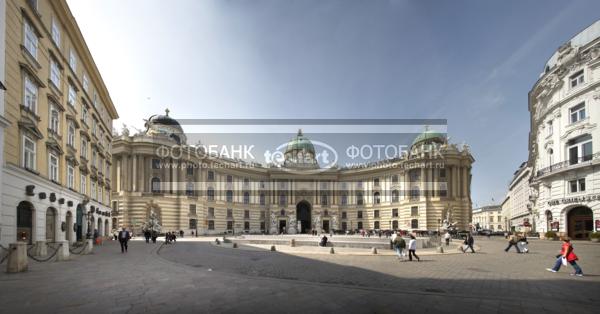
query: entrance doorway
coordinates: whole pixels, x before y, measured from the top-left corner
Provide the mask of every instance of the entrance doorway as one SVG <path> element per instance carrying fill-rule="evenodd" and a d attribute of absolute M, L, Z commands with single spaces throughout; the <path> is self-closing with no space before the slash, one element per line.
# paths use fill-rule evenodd
<path fill-rule="evenodd" d="M 593 214 L 591 209 L 584 206 L 572 208 L 568 213 L 567 218 L 568 234 L 570 238 L 575 239 L 589 239 L 589 233 L 593 232 Z"/>
<path fill-rule="evenodd" d="M 76 225 L 75 230 L 76 234 L 76 238 L 77 242 L 82 240 L 82 236 L 83 216 L 83 207 L 80 203 L 77 207 L 76 212 Z"/>
<path fill-rule="evenodd" d="M 56 218 L 57 214 L 55 209 L 51 207 L 47 209 L 46 214 L 46 241 L 49 242 L 55 242 L 56 238 L 55 239 L 56 233 Z"/>
<path fill-rule="evenodd" d="M 298 230 L 299 233 L 308 233 L 310 228 L 311 228 L 311 206 L 309 202 L 305 200 L 303 200 L 297 204 L 297 210 L 296 214 L 297 221 L 299 221 L 301 225 L 301 230 Z"/>
<path fill-rule="evenodd" d="M 34 208 L 32 204 L 26 201 L 23 201 L 18 204 L 17 209 L 17 240 L 20 241 L 27 242 L 28 244 L 32 244 L 33 216 L 34 212 Z"/>
<path fill-rule="evenodd" d="M 329 224 L 329 220 L 323 220 L 323 232 L 328 233 L 329 233 L 330 229 Z"/>
<path fill-rule="evenodd" d="M 286 227 L 286 220 L 279 220 L 279 230 L 278 228 L 279 233 L 285 233 Z"/>

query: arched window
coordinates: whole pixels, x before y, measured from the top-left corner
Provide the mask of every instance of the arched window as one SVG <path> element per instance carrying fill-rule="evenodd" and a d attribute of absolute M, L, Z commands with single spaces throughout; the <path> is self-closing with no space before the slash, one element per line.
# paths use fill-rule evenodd
<path fill-rule="evenodd" d="M 379 192 L 375 192 L 374 195 L 374 204 L 380 204 L 380 194 Z"/>
<path fill-rule="evenodd" d="M 266 194 L 262 193 L 260 195 L 260 205 L 265 205 L 265 195 Z"/>
<path fill-rule="evenodd" d="M 17 209 L 17 240 L 26 242 L 31 243 L 32 237 L 34 208 L 32 204 L 26 201 L 23 201 L 18 204 Z"/>
<path fill-rule="evenodd" d="M 243 200 L 244 204 L 249 204 L 250 200 L 250 197 L 249 192 L 244 192 Z"/>
<path fill-rule="evenodd" d="M 412 187 L 410 191 L 410 198 L 413 199 L 418 199 L 420 196 L 420 191 L 419 187 Z"/>
<path fill-rule="evenodd" d="M 357 196 L 356 194 L 357 200 L 357 205 L 363 205 L 363 193 L 361 192 L 357 192 Z"/>
<path fill-rule="evenodd" d="M 417 229 L 419 228 L 418 219 L 412 219 L 411 222 L 411 228 L 413 229 Z"/>
<path fill-rule="evenodd" d="M 207 197 L 209 201 L 214 201 L 214 195 L 215 197 L 214 189 L 211 187 L 210 186 L 207 190 Z"/>
<path fill-rule="evenodd" d="M 151 192 L 156 193 L 160 193 L 161 190 L 160 185 L 160 179 L 157 177 L 153 177 L 151 180 Z"/>
<path fill-rule="evenodd" d="M 55 209 L 51 207 L 47 209 L 46 214 L 46 241 L 49 242 L 55 242 L 56 238 L 56 219 L 57 213 Z"/>
<path fill-rule="evenodd" d="M 227 190 L 226 195 L 226 201 L 229 202 L 233 202 L 233 194 L 232 190 Z"/>
<path fill-rule="evenodd" d="M 194 183 L 190 182 L 187 182 L 186 187 L 186 193 L 189 197 L 190 196 L 194 195 Z"/>
<path fill-rule="evenodd" d="M 398 190 L 393 190 L 392 193 L 392 202 L 398 202 L 399 200 L 399 194 Z"/>

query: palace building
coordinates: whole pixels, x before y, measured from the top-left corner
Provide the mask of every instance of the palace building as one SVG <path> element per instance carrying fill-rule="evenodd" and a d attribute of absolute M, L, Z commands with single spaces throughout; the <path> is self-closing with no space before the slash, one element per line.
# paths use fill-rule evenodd
<path fill-rule="evenodd" d="M 61 241 L 74 242 L 96 229 L 101 236 L 109 233 L 112 228 L 110 200 L 112 188 L 110 177 L 112 160 L 111 154 L 112 122 L 118 115 L 79 28 L 65 0 L 16 0 L 1 2 L 2 44 L 3 53 L 1 82 L 4 89 L 0 124 L 4 124 L 1 209 L 0 214 L 0 243 L 5 246 L 18 240 L 36 244 Z"/>
<path fill-rule="evenodd" d="M 305 233 L 313 231 L 334 231 L 363 229 L 374 230 L 400 229 L 418 231 L 438 231 L 446 220 L 460 229 L 467 229 L 471 219 L 471 167 L 474 160 L 466 145 L 460 147 L 449 143 L 444 135 L 428 130 L 413 140 L 411 153 L 401 158 L 380 161 L 375 165 L 353 168 L 323 167 L 316 160 L 315 144 L 300 131 L 285 145 L 284 162 L 278 167 L 196 153 L 198 148 L 188 144 L 182 127 L 168 112 L 164 115 L 154 115 L 146 121 L 145 130 L 132 135 L 125 129 L 114 137 L 112 150 L 114 186 L 112 200 L 118 224 L 130 228 L 139 234 L 151 215 L 157 217 L 164 231 L 184 231 L 188 234 L 259 233 Z M 162 157 L 158 152 L 175 147 L 183 151 L 179 159 Z M 425 154 L 433 149 L 439 150 L 442 155 Z"/>
<path fill-rule="evenodd" d="M 531 186 L 535 189 L 531 197 L 533 204 L 532 212 L 536 221 L 536 229 L 542 234 L 547 231 L 555 231 L 561 235 L 567 235 L 575 239 L 587 239 L 590 232 L 600 229 L 600 187 L 597 183 L 600 178 L 600 130 L 598 126 L 600 122 L 600 21 L 597 21 L 558 48 L 546 63 L 540 77 L 529 93 L 530 128 L 529 145 L 529 166 L 533 168 Z"/>

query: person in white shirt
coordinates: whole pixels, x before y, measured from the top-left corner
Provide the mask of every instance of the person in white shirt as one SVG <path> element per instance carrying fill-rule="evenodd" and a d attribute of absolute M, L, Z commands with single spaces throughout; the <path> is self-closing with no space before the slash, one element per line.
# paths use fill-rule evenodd
<path fill-rule="evenodd" d="M 449 246 L 449 244 L 451 237 L 449 233 L 450 232 L 446 232 L 444 236 L 445 240 L 446 246 Z"/>
<path fill-rule="evenodd" d="M 409 261 L 413 261 L 412 260 L 413 255 L 417 260 L 418 261 L 420 261 L 420 259 L 416 254 L 416 238 L 411 233 L 410 237 L 409 246 Z"/>

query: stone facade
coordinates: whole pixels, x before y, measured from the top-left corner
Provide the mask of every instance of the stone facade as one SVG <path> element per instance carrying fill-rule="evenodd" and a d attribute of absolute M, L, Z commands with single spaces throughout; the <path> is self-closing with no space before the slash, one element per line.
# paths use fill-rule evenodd
<path fill-rule="evenodd" d="M 532 213 L 532 205 L 531 198 L 532 192 L 530 187 L 531 169 L 525 161 L 514 174 L 508 188 L 507 199 L 503 204 L 503 216 L 506 222 L 505 226 L 505 230 L 524 232 L 536 232 L 534 215 Z"/>
<path fill-rule="evenodd" d="M 597 21 L 560 47 L 547 62 L 540 77 L 529 93 L 529 109 L 531 116 L 531 126 L 529 146 L 529 160 L 533 173 L 533 213 L 536 217 L 538 230 L 543 236 L 544 231 L 552 230 L 576 239 L 586 239 L 591 231 L 600 226 L 600 149 L 600 108 L 600 21 Z"/>
<path fill-rule="evenodd" d="M 6 51 L 2 72 L 7 90 L 3 102 L 4 114 L 10 125 L 5 129 L 2 168 L 3 177 L 0 219 L 1 229 L 1 241 L 3 245 L 20 240 L 32 243 L 39 241 L 56 242 L 66 240 L 72 242 L 85 236 L 89 228 L 98 230 L 100 235 L 107 235 L 112 228 L 110 201 L 111 181 L 109 176 L 112 159 L 110 153 L 112 122 L 118 115 L 75 20 L 64 0 L 16 0 L 3 2 L 6 6 L 1 19 L 6 27 L 2 33 Z"/>
<path fill-rule="evenodd" d="M 498 205 L 491 205 L 482 207 L 473 209 L 472 218 L 472 225 L 474 230 L 483 230 L 500 231 L 504 231 L 504 218 L 502 215 L 502 206 Z"/>
<path fill-rule="evenodd" d="M 113 205 L 118 211 L 118 224 L 130 228 L 139 233 L 152 210 L 158 215 L 164 231 L 184 231 L 189 235 L 192 231 L 202 234 L 241 233 L 278 233 L 282 231 L 289 233 L 330 230 L 370 229 L 438 230 L 445 219 L 465 230 L 471 220 L 471 200 L 470 195 L 471 165 L 474 161 L 466 145 L 461 148 L 446 142 L 445 138 L 427 133 L 413 144 L 415 155 L 394 160 L 384 161 L 377 166 L 350 169 L 336 168 L 322 169 L 310 160 L 314 154 L 310 140 L 300 133 L 287 144 L 285 167 L 280 168 L 260 165 L 211 156 L 199 157 L 194 152 L 194 147 L 185 143 L 185 135 L 177 122 L 166 114 L 147 119 L 146 130 L 131 135 L 127 129 L 115 136 L 112 149 L 114 178 Z M 185 158 L 177 159 L 160 158 L 160 150 L 181 147 Z M 424 158 L 423 149 L 431 145 L 438 147 L 443 156 L 436 160 Z"/>

